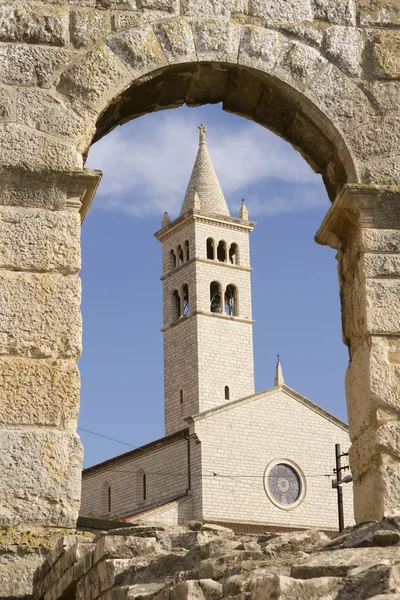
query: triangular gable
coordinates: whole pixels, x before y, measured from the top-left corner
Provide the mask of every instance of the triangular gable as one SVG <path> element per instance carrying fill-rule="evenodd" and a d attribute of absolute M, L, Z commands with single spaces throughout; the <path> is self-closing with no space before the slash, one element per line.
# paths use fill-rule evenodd
<path fill-rule="evenodd" d="M 276 386 L 250 396 L 229 402 L 217 407 L 197 414 L 187 418 L 186 421 L 190 423 L 196 422 L 208 418 L 226 411 L 234 409 L 272 395 L 277 392 L 281 391 L 290 397 L 340 428 L 348 433 L 348 425 L 343 421 L 288 386 L 284 385 L 282 386 Z"/>

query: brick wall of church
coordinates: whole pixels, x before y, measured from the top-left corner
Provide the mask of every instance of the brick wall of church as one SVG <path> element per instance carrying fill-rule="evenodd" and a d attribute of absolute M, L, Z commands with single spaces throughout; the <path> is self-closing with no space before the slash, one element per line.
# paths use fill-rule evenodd
<path fill-rule="evenodd" d="M 186 493 L 188 485 L 188 460 L 187 441 L 180 435 L 179 439 L 173 440 L 164 445 L 152 445 L 149 449 L 142 452 L 124 455 L 119 459 L 110 463 L 106 463 L 93 471 L 83 471 L 82 494 L 80 514 L 86 516 L 94 512 L 103 516 L 109 513 L 108 506 L 108 487 L 111 487 L 111 514 L 117 513 L 123 516 L 138 511 L 145 510 L 150 507 L 170 501 Z M 146 473 L 146 499 L 143 501 L 143 473 Z"/>
<path fill-rule="evenodd" d="M 279 524 L 283 526 L 315 526 L 325 528 L 337 528 L 337 492 L 331 488 L 331 478 L 323 475 L 331 474 L 335 463 L 335 443 L 341 443 L 343 452 L 349 448 L 349 439 L 346 431 L 281 391 L 275 391 L 243 405 L 209 414 L 194 424 L 194 430 L 201 442 L 203 478 L 202 501 L 204 519 Z M 303 502 L 292 510 L 285 510 L 274 505 L 266 494 L 264 476 L 266 468 L 275 459 L 293 461 L 305 475 L 306 493 Z M 353 523 L 352 494 L 352 484 L 343 485 L 346 525 Z"/>

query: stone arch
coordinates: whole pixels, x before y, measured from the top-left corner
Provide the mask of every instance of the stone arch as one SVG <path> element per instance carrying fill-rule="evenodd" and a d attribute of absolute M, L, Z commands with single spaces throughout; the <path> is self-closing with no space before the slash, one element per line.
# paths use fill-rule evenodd
<path fill-rule="evenodd" d="M 322 174 L 328 193 L 332 201 L 344 183 L 357 183 L 365 175 L 359 167 L 360 149 L 351 137 L 355 124 L 360 128 L 375 112 L 367 96 L 354 81 L 333 64 L 321 51 L 304 42 L 262 27 L 226 23 L 215 20 L 200 20 L 190 23 L 180 19 L 170 19 L 145 28 L 129 29 L 111 36 L 103 43 L 93 48 L 62 73 L 57 90 L 70 107 L 82 113 L 82 106 L 86 107 L 84 123 L 76 140 L 78 150 L 85 156 L 92 144 L 118 125 L 152 111 L 176 107 L 185 103 L 190 106 L 221 102 L 224 110 L 250 118 L 284 138 L 298 150 L 314 170 Z"/>

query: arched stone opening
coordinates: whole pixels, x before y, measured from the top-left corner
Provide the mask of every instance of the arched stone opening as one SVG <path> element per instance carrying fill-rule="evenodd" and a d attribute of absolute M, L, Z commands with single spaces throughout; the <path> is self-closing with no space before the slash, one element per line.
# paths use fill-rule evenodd
<path fill-rule="evenodd" d="M 98 118 L 92 142 L 96 142 L 114 128 L 142 115 L 161 110 L 178 107 L 184 104 L 195 106 L 208 103 L 222 103 L 223 110 L 251 119 L 282 137 L 300 152 L 312 169 L 322 175 L 329 195 L 332 202 L 344 184 L 358 181 L 353 159 L 339 132 L 330 120 L 315 105 L 285 82 L 249 67 L 216 63 L 185 65 L 169 67 L 142 82 L 136 82 L 114 99 Z"/>

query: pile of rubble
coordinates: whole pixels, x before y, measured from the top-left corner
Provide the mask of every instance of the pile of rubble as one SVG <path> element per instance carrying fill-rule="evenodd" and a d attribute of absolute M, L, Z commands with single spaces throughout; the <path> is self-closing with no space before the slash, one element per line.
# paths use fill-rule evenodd
<path fill-rule="evenodd" d="M 237 600 L 400 600 L 400 519 L 391 518 L 350 528 L 334 539 L 315 529 L 297 533 L 274 534 L 258 536 L 236 535 L 230 529 L 211 524 L 191 523 L 185 526 L 174 526 L 158 524 L 150 526 L 134 526 L 99 534 L 93 541 L 77 536 L 63 537 L 34 575 L 34 600 L 218 600 L 222 599 Z"/>

